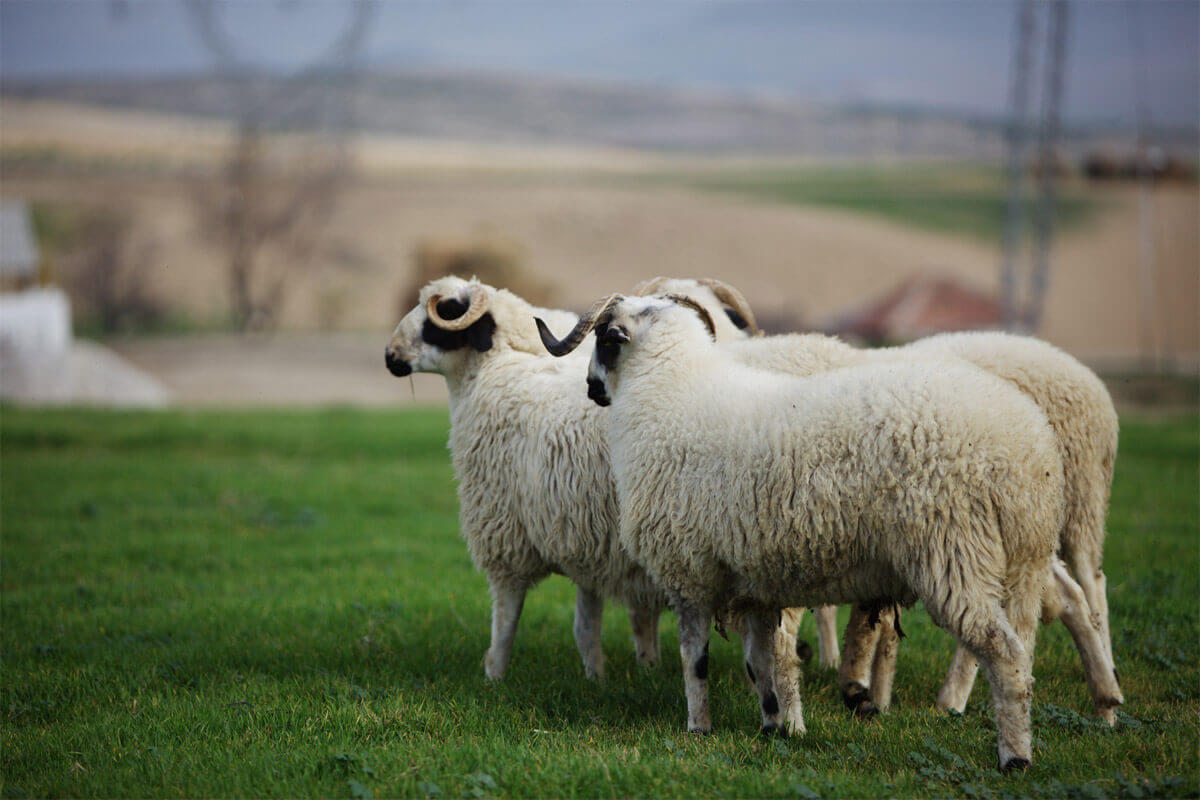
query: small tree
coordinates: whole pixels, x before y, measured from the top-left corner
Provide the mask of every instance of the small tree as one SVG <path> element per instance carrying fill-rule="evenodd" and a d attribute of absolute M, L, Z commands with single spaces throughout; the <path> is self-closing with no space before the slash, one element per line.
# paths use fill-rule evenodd
<path fill-rule="evenodd" d="M 214 231 L 225 254 L 231 318 L 239 331 L 274 327 L 291 286 L 323 265 L 324 240 L 339 192 L 351 173 L 347 139 L 352 128 L 355 69 L 372 7 L 366 0 L 348 6 L 347 22 L 324 55 L 285 77 L 266 77 L 241 56 L 219 21 L 217 7 L 212 0 L 193 0 L 188 4 L 197 30 L 213 56 L 231 94 L 237 128 L 225 166 L 213 179 L 202 183 L 197 195 L 200 223 L 207 230 Z M 296 157 L 287 161 L 284 170 L 268 156 L 266 130 L 286 128 L 298 121 L 313 127 Z"/>

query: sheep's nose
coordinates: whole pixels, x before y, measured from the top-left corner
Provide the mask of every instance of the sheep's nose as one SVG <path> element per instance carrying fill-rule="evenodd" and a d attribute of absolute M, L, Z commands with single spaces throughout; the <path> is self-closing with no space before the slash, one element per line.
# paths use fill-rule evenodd
<path fill-rule="evenodd" d="M 587 380 L 588 389 L 587 396 L 597 404 L 603 407 L 610 405 L 611 401 L 607 394 L 603 381 L 599 379 L 589 377 Z"/>
<path fill-rule="evenodd" d="M 403 377 L 411 374 L 413 370 L 410 364 L 389 347 L 385 352 L 385 362 L 388 370 L 394 375 L 398 377 Z"/>

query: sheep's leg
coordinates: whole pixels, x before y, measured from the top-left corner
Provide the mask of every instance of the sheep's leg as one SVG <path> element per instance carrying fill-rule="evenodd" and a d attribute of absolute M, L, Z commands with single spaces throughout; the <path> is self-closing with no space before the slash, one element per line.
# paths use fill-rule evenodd
<path fill-rule="evenodd" d="M 811 647 L 799 637 L 799 631 L 805 611 L 805 607 L 791 607 L 782 609 L 776 638 L 777 646 L 777 661 L 781 655 L 780 647 L 785 648 L 790 656 L 794 656 L 794 660 L 800 663 L 810 660 L 812 655 Z"/>
<path fill-rule="evenodd" d="M 775 648 L 781 625 L 777 613 L 749 612 L 746 616 L 746 627 L 743 639 L 743 648 L 747 675 L 755 685 L 762 713 L 762 732 L 768 735 L 775 734 L 786 736 L 778 695 L 775 689 L 776 657 Z M 799 732 L 803 732 L 802 715 L 799 721 Z M 793 701 L 799 705 L 798 695 Z"/>
<path fill-rule="evenodd" d="M 660 656 L 659 645 L 659 625 L 660 613 L 658 609 L 646 606 L 630 605 L 628 612 L 634 639 L 636 656 L 639 664 L 646 665 L 657 664 Z"/>
<path fill-rule="evenodd" d="M 491 680 L 498 680 L 503 678 L 510 659 L 513 642 L 528 586 L 524 584 L 514 584 L 491 580 L 490 587 L 493 600 L 492 605 L 492 619 L 491 644 L 484 658 L 484 665 L 486 677 Z"/>
<path fill-rule="evenodd" d="M 688 711 L 688 732 L 711 733 L 711 722 L 708 700 L 708 655 L 709 633 L 713 617 L 708 610 L 693 606 L 680 606 L 677 611 L 680 640 L 680 649 Z"/>
<path fill-rule="evenodd" d="M 967 649 L 960 645 L 955 652 L 952 662 L 937 698 L 937 706 L 945 711 L 963 712 L 969 699 L 977 674 L 979 665 L 974 655 Z"/>
<path fill-rule="evenodd" d="M 1108 661 L 1115 666 L 1112 651 L 1106 588 L 1106 577 L 1102 569 L 1099 554 L 1093 555 L 1078 549 L 1071 553 L 1067 553 L 1068 561 L 1073 577 L 1083 591 L 1092 623 L 1098 632 L 1104 645 Z"/>
<path fill-rule="evenodd" d="M 1049 570 L 1047 563 L 1045 573 L 1040 569 L 1027 569 L 1009 578 L 1003 609 L 997 605 L 963 609 L 937 608 L 932 598 L 921 598 L 936 620 L 955 620 L 951 631 L 982 665 L 991 687 L 997 731 L 998 764 L 1002 773 L 1025 769 L 1031 764 L 1031 720 L 1033 655 L 1038 619 Z"/>
<path fill-rule="evenodd" d="M 870 697 L 880 712 L 886 712 L 890 707 L 898 653 L 899 633 L 897 622 L 899 612 L 898 607 L 893 605 L 880 610 L 878 630 L 878 640 L 872 665 L 870 683 Z"/>
<path fill-rule="evenodd" d="M 1031 761 L 1031 729 L 1030 712 L 1032 692 L 1031 655 L 1007 620 L 1002 619 L 986 628 L 984 634 L 965 640 L 981 662 L 992 689 L 993 704 L 998 733 L 998 762 L 1002 772 L 1026 769 Z"/>
<path fill-rule="evenodd" d="M 574 636 L 583 664 L 586 676 L 590 679 L 599 681 L 603 680 L 604 666 L 604 659 L 601 646 L 601 632 L 603 608 L 603 597 L 578 586 L 576 600 L 574 624 Z"/>
<path fill-rule="evenodd" d="M 820 667 L 827 669 L 838 669 L 840 662 L 840 657 L 836 624 L 837 606 L 829 605 L 815 608 L 813 613 L 817 624 Z"/>
<path fill-rule="evenodd" d="M 1123 703 L 1123 695 L 1115 676 L 1115 671 L 1106 653 L 1101 635 L 1093 623 L 1082 588 L 1070 577 L 1063 563 L 1056 561 L 1053 568 L 1055 581 L 1049 591 L 1057 596 L 1056 610 L 1073 639 L 1082 661 L 1086 678 L 1098 716 L 1110 725 L 1114 725 L 1116 721 L 1115 708 Z"/>
<path fill-rule="evenodd" d="M 782 712 L 785 731 L 790 734 L 801 734 L 805 732 L 799 686 L 802 656 L 799 650 L 800 641 L 796 636 L 804 611 L 802 607 L 782 609 L 780 622 L 774 632 L 775 687 Z M 747 671 L 747 675 L 753 689 L 757 692 L 756 682 Z"/>
<path fill-rule="evenodd" d="M 880 633 L 878 628 L 870 624 L 870 611 L 863 606 L 855 605 L 851 607 L 849 619 L 844 634 L 844 652 L 839 671 L 839 686 L 843 700 L 859 719 L 868 719 L 878 714 L 878 710 L 871 698 L 870 692 L 871 672 Z"/>

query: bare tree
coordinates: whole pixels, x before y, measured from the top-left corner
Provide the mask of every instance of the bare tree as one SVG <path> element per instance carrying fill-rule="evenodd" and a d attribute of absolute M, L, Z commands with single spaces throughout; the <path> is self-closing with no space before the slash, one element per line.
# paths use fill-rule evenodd
<path fill-rule="evenodd" d="M 224 168 L 198 188 L 197 205 L 202 226 L 214 232 L 225 253 L 231 318 L 239 331 L 274 327 L 290 287 L 326 264 L 326 231 L 340 192 L 350 174 L 349 136 L 352 129 L 358 61 L 373 6 L 368 0 L 360 0 L 348 6 L 346 23 L 323 54 L 286 76 L 269 76 L 240 53 L 222 23 L 219 5 L 213 0 L 191 0 L 188 6 L 196 28 L 212 56 L 232 100 L 237 129 Z M 304 128 L 306 135 L 289 137 L 288 147 L 268 152 L 268 132 Z"/>

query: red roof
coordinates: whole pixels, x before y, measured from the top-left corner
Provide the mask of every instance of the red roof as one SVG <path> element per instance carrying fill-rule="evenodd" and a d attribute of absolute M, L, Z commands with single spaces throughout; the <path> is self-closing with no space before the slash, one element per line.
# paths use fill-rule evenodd
<path fill-rule="evenodd" d="M 916 276 L 907 279 L 878 300 L 840 314 L 835 319 L 832 332 L 874 341 L 903 341 L 948 331 L 1002 328 L 1005 318 L 1002 305 L 989 294 L 944 277 Z"/>

